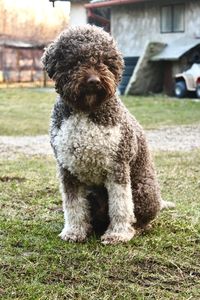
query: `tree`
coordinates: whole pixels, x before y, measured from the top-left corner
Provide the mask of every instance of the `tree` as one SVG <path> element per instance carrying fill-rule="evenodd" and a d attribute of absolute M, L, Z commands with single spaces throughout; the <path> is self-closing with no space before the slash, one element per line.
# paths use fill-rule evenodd
<path fill-rule="evenodd" d="M 15 4 L 13 7 L 6 4 L 6 0 L 0 0 L 0 35 L 5 35 L 22 40 L 43 43 L 47 42 L 55 38 L 55 37 L 62 29 L 66 27 L 68 23 L 68 19 L 67 12 L 61 10 L 59 11 L 53 10 L 51 4 L 45 0 L 38 1 L 38 6 L 42 12 L 42 18 L 40 14 L 40 19 L 38 19 L 38 15 L 39 11 L 35 5 L 32 10 L 30 7 L 17 7 Z M 49 4 L 49 7 L 45 6 Z M 51 8 L 52 10 L 48 9 Z"/>

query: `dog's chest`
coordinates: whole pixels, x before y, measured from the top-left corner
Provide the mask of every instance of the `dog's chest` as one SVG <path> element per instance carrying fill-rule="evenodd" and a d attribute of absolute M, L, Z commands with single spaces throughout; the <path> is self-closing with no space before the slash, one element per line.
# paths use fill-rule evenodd
<path fill-rule="evenodd" d="M 108 127 L 101 126 L 94 123 L 88 118 L 86 114 L 76 114 L 71 116 L 66 120 L 64 120 L 55 141 L 57 152 L 57 158 L 59 162 L 63 167 L 68 169 L 70 172 L 78 177 L 80 181 L 93 184 L 100 184 L 104 181 L 105 177 L 112 169 L 116 155 L 121 136 L 120 131 L 120 126 Z"/>

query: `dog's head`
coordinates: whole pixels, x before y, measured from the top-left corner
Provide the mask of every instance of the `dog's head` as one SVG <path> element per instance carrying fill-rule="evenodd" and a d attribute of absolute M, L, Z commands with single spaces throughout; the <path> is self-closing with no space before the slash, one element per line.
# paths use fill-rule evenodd
<path fill-rule="evenodd" d="M 42 61 L 49 76 L 51 78 L 55 81 L 56 90 L 61 96 L 70 106 L 82 110 L 91 110 L 96 107 L 98 107 L 101 103 L 114 95 L 122 74 L 123 68 L 123 59 L 121 54 L 118 50 L 112 37 L 102 29 L 95 26 L 87 25 L 86 26 L 76 27 L 72 27 L 62 32 L 60 36 L 51 44 L 45 50 Z"/>

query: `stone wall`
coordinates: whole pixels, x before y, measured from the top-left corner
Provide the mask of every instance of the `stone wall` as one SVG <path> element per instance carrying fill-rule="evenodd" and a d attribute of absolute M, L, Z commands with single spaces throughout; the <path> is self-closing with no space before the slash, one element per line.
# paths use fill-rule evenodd
<path fill-rule="evenodd" d="M 188 1 L 184 0 L 165 0 L 160 1 L 156 1 L 149 3 L 144 3 L 128 5 L 113 6 L 111 10 L 111 32 L 118 44 L 124 56 L 140 56 L 145 46 L 149 42 L 158 42 L 169 43 L 181 37 L 188 36 L 194 37 L 196 36 L 200 36 L 200 0 L 192 0 Z M 181 33 L 160 33 L 160 11 L 162 5 L 166 5 L 172 3 L 185 3 L 185 32 Z"/>
<path fill-rule="evenodd" d="M 163 88 L 163 73 L 164 71 L 163 64 L 159 62 L 152 62 L 150 61 L 151 57 L 155 55 L 162 50 L 165 46 L 165 44 L 161 43 L 151 43 L 147 44 L 143 52 L 140 57 L 133 74 L 126 89 L 125 94 L 147 94 L 151 92 L 156 93 L 161 92 Z"/>

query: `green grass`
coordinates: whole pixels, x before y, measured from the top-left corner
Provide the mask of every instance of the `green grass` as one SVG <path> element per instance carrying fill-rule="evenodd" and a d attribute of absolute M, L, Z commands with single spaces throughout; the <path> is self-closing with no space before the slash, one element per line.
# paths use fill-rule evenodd
<path fill-rule="evenodd" d="M 9 89 L 2 88 L 0 91 L 0 135 L 28 135 L 47 134 L 48 132 L 50 114 L 56 95 L 55 93 L 47 92 L 43 89 L 25 88 L 7 88 Z M 184 100 L 179 100 L 159 95 L 160 96 L 138 97 L 122 97 L 130 112 L 133 113 L 143 126 L 147 129 L 158 128 L 162 126 L 168 126 L 184 124 L 192 124 L 200 122 L 200 102 L 195 102 L 190 99 Z"/>
<path fill-rule="evenodd" d="M 24 88 L 10 88 L 6 89 L 0 89 L 0 116 L 1 114 L 0 123 L 0 135 L 35 135 L 46 134 L 48 133 L 48 129 L 50 114 L 56 96 L 53 92 L 47 93 L 44 89 Z"/>
<path fill-rule="evenodd" d="M 103 246 L 98 238 L 91 236 L 86 244 L 73 244 L 61 241 L 58 237 L 63 225 L 63 214 L 61 210 L 61 197 L 58 190 L 58 184 L 55 172 L 55 161 L 49 157 L 20 157 L 16 160 L 0 161 L 0 235 L 1 239 L 0 252 L 0 299 L 38 300 L 75 299 L 100 300 L 159 299 L 199 299 L 200 281 L 200 204 L 199 200 L 200 186 L 200 151 L 192 151 L 188 153 L 156 153 L 155 157 L 163 198 L 176 202 L 177 208 L 173 211 L 163 212 L 155 221 L 151 230 L 147 233 L 136 237 L 127 244 L 114 246 Z M 46 92 L 42 89 L 0 89 L 0 135 L 26 135 L 47 134 L 50 112 L 54 102 L 55 94 Z M 135 115 L 145 128 L 157 128 L 165 126 L 200 123 L 200 103 L 189 100 L 176 100 L 160 96 L 152 97 L 123 97 L 124 101 L 131 112 Z"/>
<path fill-rule="evenodd" d="M 15 161 L 1 162 L 0 167 L 1 215 L 1 260 L 0 291 L 1 299 L 39 300 L 72 299 L 105 299 L 128 299 L 199 299 L 200 281 L 200 204 L 199 200 L 200 180 L 200 152 L 194 151 L 188 154 L 174 153 L 157 153 L 155 158 L 163 196 L 166 199 L 175 201 L 177 206 L 175 211 L 167 211 L 162 213 L 153 224 L 153 228 L 147 233 L 136 237 L 130 242 L 124 245 L 110 246 L 104 246 L 93 235 L 86 244 L 73 244 L 61 241 L 57 236 L 63 225 L 63 215 L 61 211 L 61 198 L 58 191 L 54 160 L 46 158 L 19 159 Z"/>
<path fill-rule="evenodd" d="M 139 97 L 135 97 L 129 96 L 127 97 L 123 97 L 124 102 L 128 108 L 131 113 L 135 115 L 142 125 L 147 129 L 153 129 L 165 126 L 183 125 L 199 123 L 200 121 L 200 102 L 197 102 L 192 99 L 180 99 L 172 98 L 162 95 L 155 95 L 157 96 Z"/>

